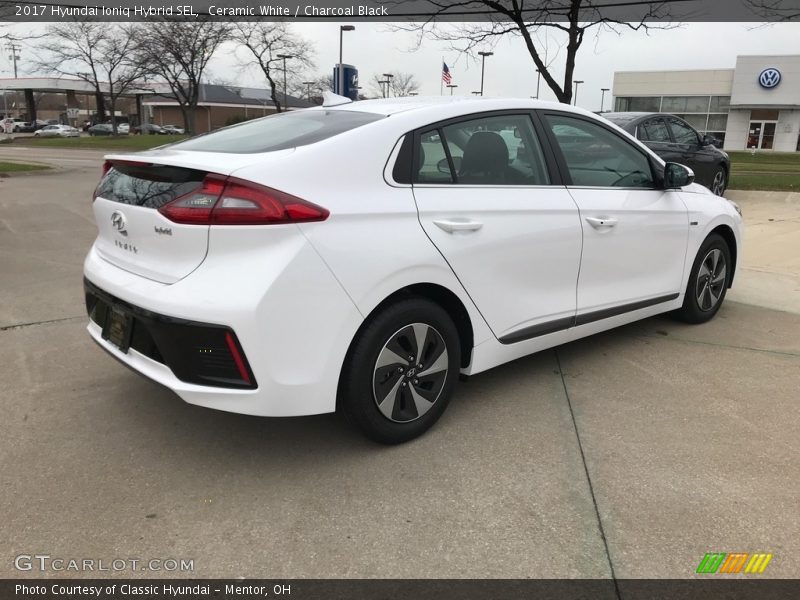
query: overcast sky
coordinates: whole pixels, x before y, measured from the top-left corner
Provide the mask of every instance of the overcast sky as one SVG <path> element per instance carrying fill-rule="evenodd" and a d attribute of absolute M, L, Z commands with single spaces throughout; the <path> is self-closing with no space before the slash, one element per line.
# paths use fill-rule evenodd
<path fill-rule="evenodd" d="M 733 23 L 686 23 L 677 29 L 652 31 L 648 33 L 622 30 L 620 35 L 610 32 L 586 38 L 578 56 L 575 79 L 586 81 L 579 88 L 578 104 L 592 111 L 600 108 L 600 88 L 612 88 L 614 71 L 734 68 L 737 55 L 768 54 L 800 54 L 800 23 L 764 25 Z M 344 62 L 356 65 L 359 70 L 361 85 L 369 89 L 369 81 L 374 74 L 399 71 L 413 73 L 421 85 L 421 94 L 438 95 L 440 91 L 441 61 L 443 56 L 451 70 L 457 93 L 467 95 L 480 88 L 480 65 L 450 49 L 447 43 L 425 41 L 422 48 L 414 51 L 416 37 L 411 33 L 391 31 L 388 24 L 355 22 L 356 31 L 344 33 Z M 508 96 L 527 97 L 536 94 L 536 77 L 535 68 L 521 40 L 509 37 L 494 48 L 495 55 L 486 60 L 485 92 L 486 96 Z M 302 23 L 294 25 L 295 30 L 316 42 L 317 74 L 329 74 L 338 59 L 339 23 Z M 210 65 L 211 76 L 244 86 L 263 86 L 256 73 L 240 72 L 232 45 L 228 45 L 216 54 Z M 553 69 L 561 79 L 564 52 L 553 61 Z M 32 53 L 25 48 L 20 66 L 23 74 L 30 75 L 26 61 Z M 30 25 L 18 24 L 11 27 L 19 37 L 32 29 Z M 542 99 L 555 99 L 543 81 L 541 95 Z M 0 74 L 9 76 L 9 63 L 0 61 Z M 555 52 L 557 44 L 550 43 L 551 52 Z M 611 106 L 607 95 L 606 108 Z"/>

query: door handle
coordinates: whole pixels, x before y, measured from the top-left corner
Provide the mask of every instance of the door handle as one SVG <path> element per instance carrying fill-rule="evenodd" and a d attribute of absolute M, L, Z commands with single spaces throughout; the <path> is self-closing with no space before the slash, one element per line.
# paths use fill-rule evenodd
<path fill-rule="evenodd" d="M 611 228 L 615 226 L 618 222 L 618 220 L 614 218 L 604 217 L 600 218 L 592 217 L 586 217 L 586 220 L 590 225 L 596 229 L 607 228 Z"/>
<path fill-rule="evenodd" d="M 476 231 L 482 228 L 483 223 L 468 220 L 456 219 L 445 219 L 443 220 L 439 220 L 433 221 L 434 224 L 444 231 L 448 233 Z"/>

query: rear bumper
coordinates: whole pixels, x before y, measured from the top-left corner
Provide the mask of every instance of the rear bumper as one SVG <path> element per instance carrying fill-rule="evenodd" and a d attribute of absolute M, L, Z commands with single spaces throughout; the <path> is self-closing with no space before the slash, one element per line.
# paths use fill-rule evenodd
<path fill-rule="evenodd" d="M 363 318 L 329 270 L 302 235 L 278 250 L 274 247 L 265 254 L 251 248 L 235 257 L 225 253 L 212 254 L 191 274 L 178 282 L 168 285 L 133 274 L 106 261 L 92 247 L 84 263 L 84 276 L 92 293 L 121 303 L 144 319 L 152 319 L 150 330 L 163 328 L 163 323 L 188 323 L 233 332 L 252 375 L 253 388 L 221 386 L 217 380 L 213 385 L 177 376 L 157 342 L 158 355 L 139 339 L 126 353 L 103 337 L 102 327 L 91 319 L 87 328 L 90 335 L 103 349 L 125 365 L 175 392 L 188 403 L 231 412 L 263 416 L 298 416 L 334 412 L 339 375 L 348 347 Z"/>
<path fill-rule="evenodd" d="M 123 342 L 124 349 L 117 345 L 120 354 L 126 354 L 132 350 L 155 362 L 165 366 L 182 382 L 204 386 L 239 389 L 257 389 L 257 383 L 234 331 L 227 327 L 164 316 L 131 304 L 109 294 L 84 278 L 85 301 L 89 318 L 100 330 L 101 340 L 108 341 L 112 311 L 118 311 L 129 324 Z"/>

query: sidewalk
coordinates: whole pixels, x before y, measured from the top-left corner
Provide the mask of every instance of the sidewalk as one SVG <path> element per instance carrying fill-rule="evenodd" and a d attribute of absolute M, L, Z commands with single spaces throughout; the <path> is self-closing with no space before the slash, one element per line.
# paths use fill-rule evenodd
<path fill-rule="evenodd" d="M 790 312 L 800 313 L 800 193 L 742 191 L 732 190 L 727 192 L 726 196 L 741 206 L 745 221 L 744 246 L 733 287 L 728 296 L 728 300 Z"/>

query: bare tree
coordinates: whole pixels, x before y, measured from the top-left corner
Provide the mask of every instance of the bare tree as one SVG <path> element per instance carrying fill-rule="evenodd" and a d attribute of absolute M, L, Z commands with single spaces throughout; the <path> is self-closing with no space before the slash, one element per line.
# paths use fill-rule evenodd
<path fill-rule="evenodd" d="M 395 72 L 389 80 L 388 87 L 388 95 L 398 97 L 408 96 L 411 92 L 415 92 L 419 90 L 420 86 L 414 75 L 409 73 L 401 72 Z M 386 80 L 382 76 L 375 74 L 371 81 L 371 87 L 373 92 L 377 95 L 382 97 L 385 95 L 387 88 Z"/>
<path fill-rule="evenodd" d="M 162 81 L 169 87 L 171 96 L 178 104 L 182 114 L 186 133 L 195 134 L 195 115 L 200 96 L 202 79 L 209 61 L 222 43 L 230 39 L 231 27 L 229 23 L 198 20 L 189 22 L 171 21 L 142 23 L 137 26 L 136 62 L 144 66 L 150 76 Z"/>
<path fill-rule="evenodd" d="M 259 69 L 265 78 L 270 89 L 270 98 L 278 113 L 287 108 L 282 100 L 288 92 L 283 85 L 284 69 L 284 60 L 280 55 L 289 56 L 286 76 L 288 89 L 290 80 L 294 88 L 302 79 L 301 73 L 314 67 L 313 56 L 314 52 L 313 44 L 295 33 L 286 23 L 253 22 L 234 23 L 233 39 L 247 54 L 246 65 L 253 66 Z M 279 94 L 278 88 L 283 89 L 283 94 Z"/>
<path fill-rule="evenodd" d="M 38 48 L 46 54 L 38 59 L 37 66 L 47 71 L 75 77 L 89 83 L 94 90 L 97 106 L 97 115 L 100 122 L 106 122 L 105 104 L 108 99 L 113 135 L 117 134 L 116 107 L 121 96 L 134 88 L 144 73 L 139 65 L 131 59 L 135 36 L 131 27 L 106 23 L 84 22 L 65 22 L 48 27 L 46 39 Z"/>
<path fill-rule="evenodd" d="M 800 6 L 795 2 L 788 2 L 785 0 L 744 0 L 745 6 L 753 12 L 759 19 L 771 22 L 783 22 L 800 20 Z"/>
<path fill-rule="evenodd" d="M 474 58 L 478 51 L 491 49 L 505 36 L 521 37 L 535 68 L 559 100 L 564 103 L 570 103 L 573 96 L 573 82 L 577 55 L 587 32 L 605 30 L 619 33 L 625 29 L 635 30 L 662 29 L 676 26 L 662 21 L 671 19 L 670 5 L 681 0 L 665 0 L 658 2 L 640 2 L 628 3 L 626 8 L 619 3 L 610 3 L 603 0 L 460 0 L 421 0 L 427 7 L 423 20 L 412 24 L 395 26 L 398 29 L 417 32 L 419 45 L 425 37 L 451 43 L 451 47 Z M 541 32 L 552 32 L 564 38 L 563 80 L 559 83 L 551 63 L 543 55 L 543 47 L 540 36 Z M 471 15 L 485 16 L 483 22 L 443 24 L 442 21 L 455 15 Z M 632 11 L 634 6 L 638 9 L 636 21 L 630 22 L 628 14 L 621 14 L 620 10 Z M 395 4 L 396 0 L 383 0 L 388 4 Z"/>

